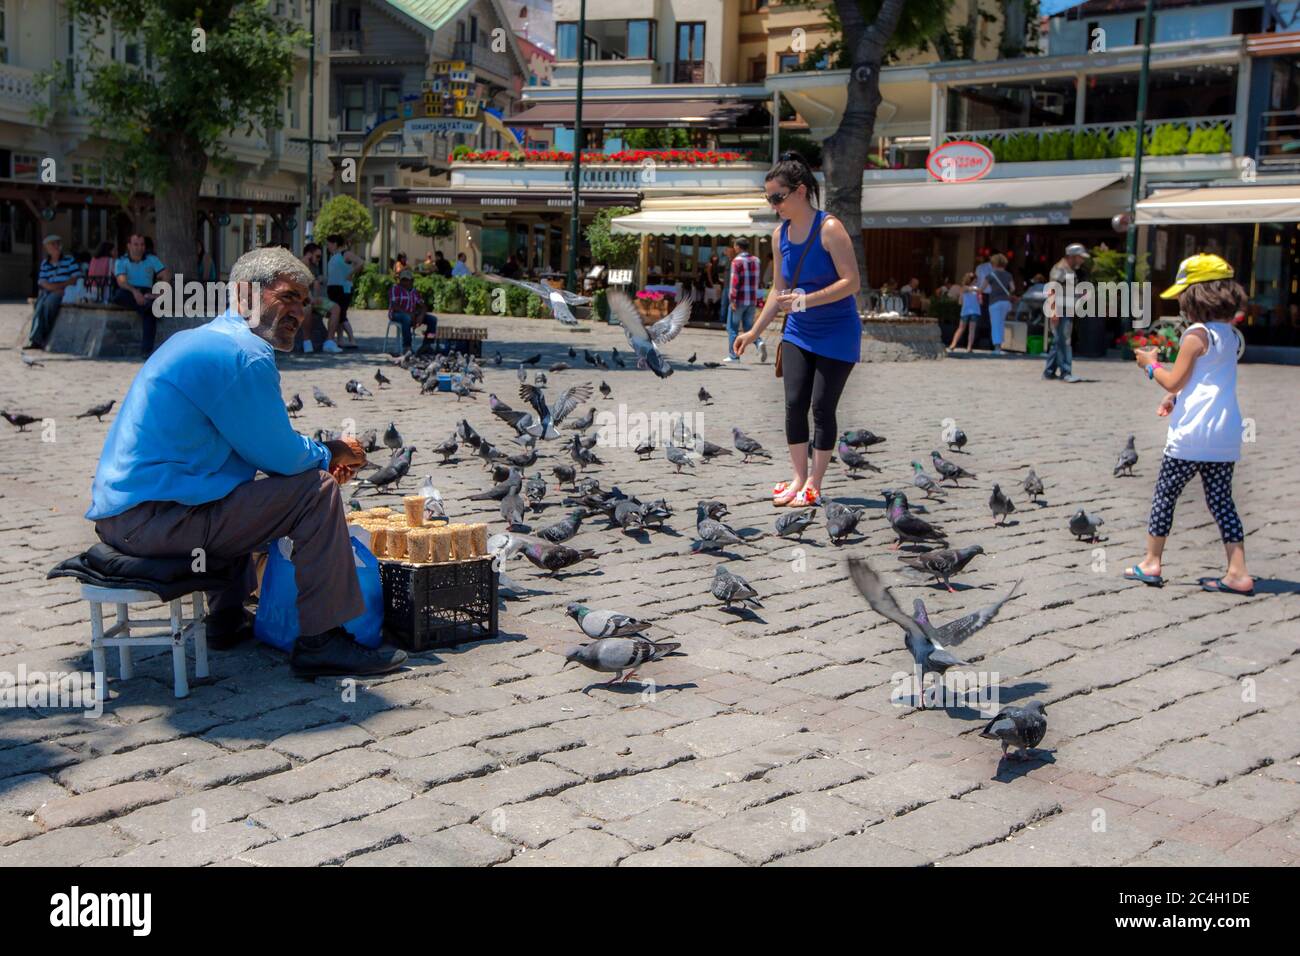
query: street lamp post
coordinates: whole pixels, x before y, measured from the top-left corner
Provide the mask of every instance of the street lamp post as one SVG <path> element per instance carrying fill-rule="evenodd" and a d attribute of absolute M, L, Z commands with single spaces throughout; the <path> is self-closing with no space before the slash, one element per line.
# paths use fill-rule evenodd
<path fill-rule="evenodd" d="M 580 0 L 579 17 L 577 32 L 577 67 L 572 175 L 572 208 L 570 224 L 570 243 L 567 280 L 567 287 L 574 292 L 579 292 L 577 268 L 580 221 L 579 205 L 580 201 L 581 156 L 583 136 L 582 113 L 583 98 L 585 17 L 586 0 Z"/>
<path fill-rule="evenodd" d="M 1135 159 L 1129 209 L 1126 256 L 1126 280 L 1130 287 L 1135 280 L 1137 255 L 1137 237 L 1136 206 L 1140 197 L 1145 129 L 1145 115 L 1147 107 L 1149 72 L 1152 40 L 1154 0 L 1146 0 L 1143 24 L 1143 59 L 1140 73 L 1136 113 L 1136 130 Z"/>

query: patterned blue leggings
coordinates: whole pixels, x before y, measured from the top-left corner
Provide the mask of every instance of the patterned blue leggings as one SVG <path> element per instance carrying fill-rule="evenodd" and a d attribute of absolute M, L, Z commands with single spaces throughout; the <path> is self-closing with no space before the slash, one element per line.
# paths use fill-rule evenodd
<path fill-rule="evenodd" d="M 1155 537 L 1167 537 L 1172 527 L 1175 505 L 1185 486 L 1194 474 L 1200 471 L 1206 503 L 1220 530 L 1224 543 L 1240 543 L 1244 541 L 1244 532 L 1232 498 L 1232 480 L 1235 462 L 1201 462 L 1179 459 L 1164 455 L 1154 491 L 1147 533 Z"/>

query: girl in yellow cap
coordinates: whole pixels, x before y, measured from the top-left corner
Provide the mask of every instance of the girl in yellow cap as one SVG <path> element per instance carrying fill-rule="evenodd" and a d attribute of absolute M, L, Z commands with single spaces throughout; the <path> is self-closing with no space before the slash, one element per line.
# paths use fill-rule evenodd
<path fill-rule="evenodd" d="M 1206 503 L 1218 525 L 1227 555 L 1227 572 L 1220 577 L 1199 579 L 1204 590 L 1247 596 L 1254 595 L 1254 583 L 1246 567 L 1243 529 L 1232 498 L 1232 474 L 1241 452 L 1242 420 L 1236 396 L 1237 352 L 1231 321 L 1246 305 L 1246 292 L 1233 278 L 1233 268 L 1219 256 L 1200 253 L 1181 262 L 1174 285 L 1161 294 L 1164 299 L 1178 298 L 1181 313 L 1193 321 L 1181 338 L 1177 360 L 1170 368 L 1157 361 L 1157 349 L 1136 350 L 1137 365 L 1167 393 L 1156 412 L 1171 419 L 1149 519 L 1146 557 L 1124 573 L 1126 578 L 1155 586 L 1162 585 L 1162 555 L 1178 497 L 1194 473 L 1201 476 Z"/>

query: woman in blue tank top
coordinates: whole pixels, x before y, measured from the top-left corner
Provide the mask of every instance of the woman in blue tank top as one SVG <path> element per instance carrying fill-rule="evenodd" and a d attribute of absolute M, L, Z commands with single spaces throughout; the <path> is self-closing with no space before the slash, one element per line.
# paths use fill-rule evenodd
<path fill-rule="evenodd" d="M 787 313 L 780 352 L 786 403 L 786 435 L 794 477 L 773 487 L 773 503 L 778 506 L 804 507 L 820 505 L 820 490 L 837 438 L 836 408 L 850 373 L 860 356 L 861 324 L 854 299 L 861 282 L 851 238 L 838 220 L 816 207 L 820 188 L 808 163 L 796 152 L 786 152 L 765 178 L 766 198 L 783 220 L 773 234 L 773 247 L 780 250 L 780 268 L 774 271 L 774 285 L 753 328 L 737 337 L 734 346 L 737 356 L 755 342 L 779 313 Z M 809 409 L 812 413 L 812 466 L 809 474 Z"/>

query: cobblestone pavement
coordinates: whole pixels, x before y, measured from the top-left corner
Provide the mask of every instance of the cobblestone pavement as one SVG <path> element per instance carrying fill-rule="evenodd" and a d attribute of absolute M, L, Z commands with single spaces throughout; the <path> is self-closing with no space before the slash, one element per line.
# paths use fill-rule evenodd
<path fill-rule="evenodd" d="M 508 571 L 533 593 L 503 612 L 500 639 L 415 655 L 402 673 L 362 683 L 350 702 L 336 681 L 294 681 L 282 655 L 259 645 L 212 655 L 212 677 L 181 702 L 171 696 L 169 655 L 140 656 L 134 680 L 109 682 L 113 696 L 99 720 L 72 710 L 7 709 L 0 713 L 0 864 L 416 864 L 1295 865 L 1298 849 L 1300 685 L 1295 488 L 1300 442 L 1292 423 L 1298 372 L 1278 366 L 1243 366 L 1239 396 L 1258 429 L 1238 472 L 1237 497 L 1261 594 L 1251 601 L 1200 592 L 1195 579 L 1218 571 L 1223 551 L 1195 483 L 1179 507 L 1162 591 L 1122 581 L 1121 570 L 1137 558 L 1164 433 L 1155 388 L 1126 363 L 1080 361 L 1084 385 L 1041 383 L 1037 361 L 982 359 L 859 367 L 842 402 L 842 426 L 869 427 L 889 437 L 870 457 L 885 472 L 854 480 L 834 464 L 825 494 L 869 505 L 862 534 L 832 547 L 820 522 L 801 546 L 768 535 L 724 557 L 689 554 L 697 498 L 725 499 L 735 527 L 771 530 L 770 485 L 784 477 L 780 396 L 770 367 L 682 368 L 666 382 L 633 370 L 551 374 L 554 385 L 606 379 L 614 392 L 599 408 L 698 414 L 705 436 L 726 446 L 737 424 L 776 452 L 777 461 L 743 465 L 733 456 L 677 477 L 661 454 L 641 465 L 629 448 L 602 449 L 601 484 L 668 499 L 678 513 L 666 531 L 640 539 L 590 523 L 576 541 L 601 557 L 552 582 L 520 559 Z M 95 540 L 82 514 L 107 423 L 71 417 L 98 401 L 122 397 L 137 363 L 52 357 L 31 371 L 6 347 L 0 402 L 56 421 L 56 442 L 3 430 L 0 520 L 0 672 L 88 669 L 89 614 L 71 581 L 44 579 L 51 565 Z M 1043 761 L 1001 764 L 974 708 L 918 711 L 891 703 L 894 676 L 911 668 L 899 629 L 869 611 L 845 574 L 848 554 L 867 555 L 905 604 L 922 595 L 939 621 L 984 605 L 1023 575 L 1023 594 L 961 649 L 973 672 L 999 675 L 1001 701 L 1045 700 L 1050 722 Z M 392 418 L 422 451 L 444 439 L 460 415 L 497 441 L 508 435 L 480 401 L 421 395 L 406 375 L 370 400 L 348 402 L 343 382 L 374 375 L 374 353 L 286 358 L 283 387 L 309 397 L 300 427 L 381 426 Z M 979 480 L 926 507 L 961 543 L 985 547 L 952 594 L 899 574 L 877 491 L 910 480 L 908 463 L 937 447 L 943 419 L 953 417 L 971 438 L 962 462 Z M 656 686 L 590 687 L 595 676 L 557 654 L 577 633 L 562 609 L 574 599 L 652 618 L 689 653 L 643 669 Z M 626 343 L 606 325 L 570 335 L 551 321 L 492 320 L 488 356 L 501 349 L 508 364 L 488 370 L 487 387 L 518 406 L 512 361 L 540 351 L 543 369 L 573 343 L 603 350 Z M 477 460 L 440 467 L 423 451 L 411 474 L 435 474 L 457 517 L 482 516 L 500 530 L 496 507 L 473 510 L 462 496 L 487 485 Z M 764 606 L 747 616 L 722 611 L 708 585 L 721 560 L 755 584 Z M 1101 545 L 1076 543 L 1065 523 L 1079 505 L 1105 516 Z M 721 358 L 722 333 L 686 330 L 671 355 Z M 992 528 L 986 501 L 996 479 L 1019 507 L 1007 528 Z M 1111 467 L 1127 433 L 1137 434 L 1137 478 L 1112 479 Z M 1046 481 L 1046 504 L 1030 505 L 1018 484 L 1031 464 Z M 14 343 L 25 309 L 0 310 L 0 342 Z M 356 319 L 367 346 L 377 349 L 383 317 L 373 312 Z M 311 406 L 312 384 L 339 400 L 337 411 Z M 544 519 L 560 515 L 553 484 Z M 706 407 L 695 398 L 701 384 L 715 397 Z"/>

